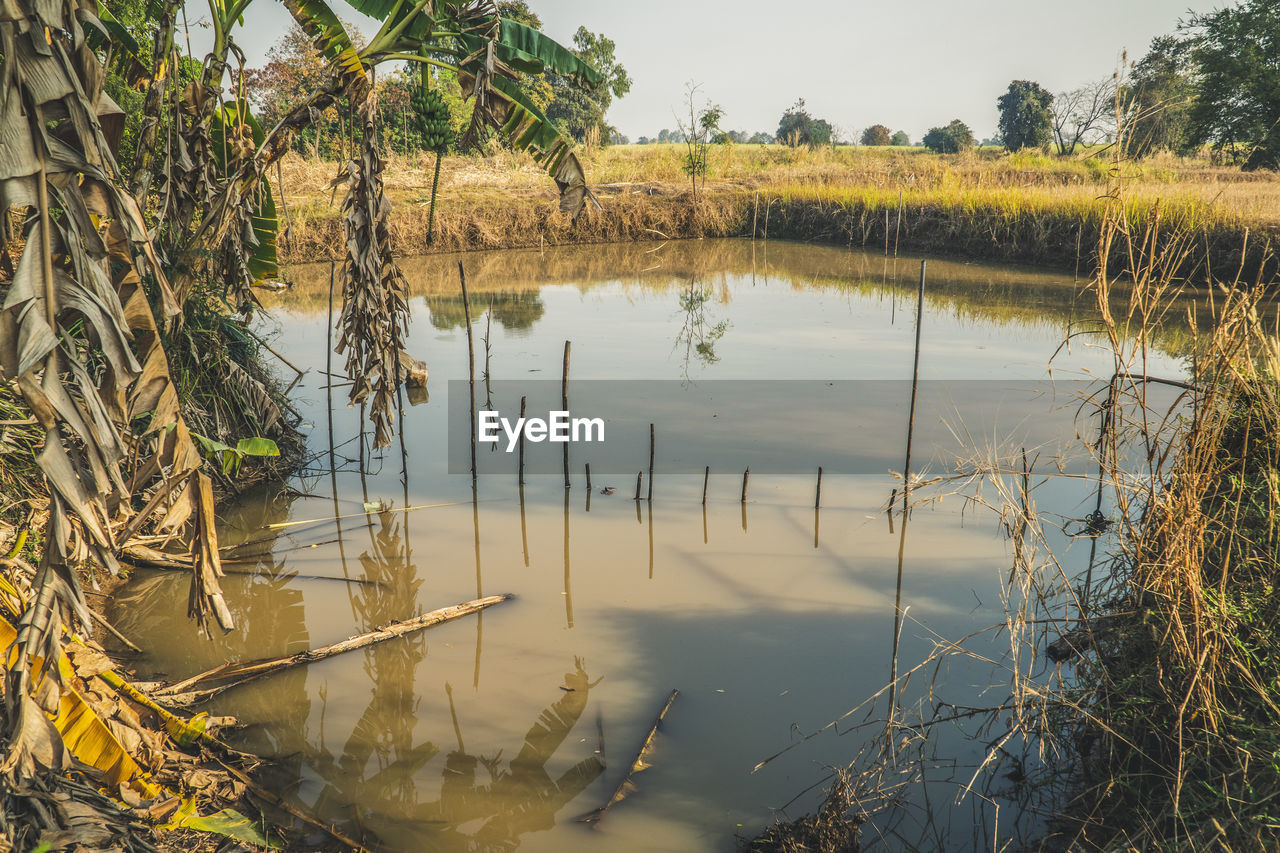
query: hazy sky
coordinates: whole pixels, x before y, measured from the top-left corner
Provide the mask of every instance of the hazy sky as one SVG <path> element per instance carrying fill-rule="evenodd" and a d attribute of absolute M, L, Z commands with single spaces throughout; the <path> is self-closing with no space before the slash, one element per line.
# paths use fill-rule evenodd
<path fill-rule="evenodd" d="M 675 126 L 673 111 L 682 105 L 685 81 L 701 82 L 703 94 L 726 109 L 723 127 L 773 133 L 784 109 L 802 96 L 813 115 L 827 119 L 846 136 L 878 122 L 919 139 L 928 128 L 960 117 L 981 138 L 995 133 L 996 99 L 1013 79 L 1032 79 L 1055 93 L 1113 73 L 1125 49 L 1133 59 L 1142 55 L 1153 36 L 1172 32 L 1181 18 L 1225 5 L 1229 0 L 969 0 L 813 0 L 782 2 L 743 0 L 529 0 L 550 35 L 567 44 L 579 24 L 616 40 L 618 57 L 634 80 L 630 93 L 611 107 L 608 120 L 633 139 Z M 250 8 L 249 28 L 236 33 L 252 64 L 260 63 L 290 20 L 282 5 L 264 0 Z M 377 28 L 337 0 L 331 0 L 337 11 L 371 35 Z M 203 5 L 191 2 L 187 10 L 193 25 Z"/>

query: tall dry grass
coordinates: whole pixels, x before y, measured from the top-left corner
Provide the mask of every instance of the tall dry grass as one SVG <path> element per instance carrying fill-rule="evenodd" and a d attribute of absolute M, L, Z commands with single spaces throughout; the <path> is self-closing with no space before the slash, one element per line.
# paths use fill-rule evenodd
<path fill-rule="evenodd" d="M 876 818 L 879 830 L 910 840 L 912 819 L 900 781 L 909 772 L 966 797 L 1018 813 L 1015 826 L 987 826 L 986 845 L 1049 850 L 1264 850 L 1280 846 L 1280 380 L 1280 331 L 1262 308 L 1273 278 L 1239 266 L 1214 277 L 1214 290 L 1195 307 L 1185 305 L 1183 271 L 1203 241 L 1203 224 L 1164 214 L 1157 204 L 1140 217 L 1119 171 L 1113 171 L 1096 215 L 1096 274 L 1089 289 L 1096 320 L 1079 331 L 1113 354 L 1114 376 L 1082 403 L 1081 448 L 1093 457 L 1096 511 L 1067 522 L 1036 505 L 1036 489 L 1058 478 L 1081 478 L 1015 447 L 980 447 L 951 474 L 930 484 L 932 500 L 953 494 L 994 511 L 1011 540 L 1011 567 L 1001 584 L 1005 621 L 964 639 L 939 638 L 934 654 L 904 671 L 892 688 L 901 696 L 913 682 L 929 699 L 912 711 L 890 706 L 885 737 L 837 775 L 823 814 L 847 805 L 859 823 Z M 1159 329 L 1174 311 L 1204 312 L 1211 322 L 1190 321 L 1189 377 L 1156 377 L 1147 368 Z M 989 666 L 1009 687 L 984 707 L 950 704 L 940 673 L 957 657 Z M 936 747 L 924 747 L 943 726 L 964 725 L 979 754 L 973 773 L 938 773 Z M 1064 534 L 1092 539 L 1088 569 L 1079 570 L 1052 544 Z M 1008 653 L 993 658 L 991 636 L 1007 637 Z M 891 690 L 887 688 L 840 719 L 846 720 Z M 1170 391 L 1161 402 L 1151 390 L 1158 384 Z M 915 817 L 921 833 L 933 815 Z"/>
<path fill-rule="evenodd" d="M 746 236 L 811 240 L 900 251 L 942 252 L 975 258 L 1034 263 L 1088 273 L 1101 229 L 1098 201 L 1118 168 L 1127 184 L 1126 213 L 1132 227 L 1141 227 L 1158 202 L 1162 219 L 1201 236 L 1180 274 L 1208 280 L 1243 264 L 1257 268 L 1280 229 L 1280 180 L 1269 174 L 1248 174 L 1205 162 L 1163 156 L 1136 164 L 1113 165 L 1096 158 L 1058 158 L 1035 154 L 1002 155 L 990 150 L 947 156 L 902 149 L 847 148 L 810 150 L 773 146 L 727 146 L 715 152 L 706 191 L 694 204 L 685 186 L 678 146 L 614 146 L 585 153 L 585 166 L 604 203 L 604 212 L 589 211 L 574 227 L 556 211 L 554 188 L 529 157 L 500 150 L 483 157 L 449 157 L 443 168 L 434 240 L 425 239 L 433 157 L 391 156 L 385 184 L 393 205 L 392 240 L 398 254 L 678 238 Z M 286 256 L 293 261 L 323 260 L 343 244 L 329 185 L 337 165 L 290 156 L 282 164 L 277 190 L 287 221 Z"/>

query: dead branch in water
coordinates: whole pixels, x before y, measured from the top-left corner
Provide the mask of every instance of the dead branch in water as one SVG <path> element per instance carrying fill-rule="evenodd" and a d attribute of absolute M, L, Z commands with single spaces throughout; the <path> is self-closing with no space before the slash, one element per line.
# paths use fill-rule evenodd
<path fill-rule="evenodd" d="M 315 662 L 432 627 L 485 609 L 513 598 L 513 594 L 499 594 L 439 609 L 331 644 L 304 652 L 276 658 L 229 664 L 217 668 L 187 681 L 156 691 L 153 695 L 170 705 L 185 706 L 205 701 L 228 690 L 258 678 L 298 666 Z M 211 680 L 224 681 L 228 683 L 197 690 L 186 690 L 200 683 Z M 177 693 L 176 688 L 186 692 Z"/>
<path fill-rule="evenodd" d="M 635 791 L 634 776 L 641 771 L 651 766 L 650 762 L 656 747 L 656 737 L 659 727 L 679 694 L 678 689 L 673 689 L 663 707 L 656 717 L 636 757 L 611 797 L 604 805 L 578 818 L 578 822 L 596 824 L 614 806 Z"/>

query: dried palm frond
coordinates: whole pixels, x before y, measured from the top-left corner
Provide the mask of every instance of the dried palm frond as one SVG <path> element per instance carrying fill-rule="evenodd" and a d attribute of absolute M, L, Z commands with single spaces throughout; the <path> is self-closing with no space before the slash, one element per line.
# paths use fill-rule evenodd
<path fill-rule="evenodd" d="M 142 285 L 143 274 L 153 283 L 166 318 L 180 312 L 135 200 L 121 189 L 114 154 L 122 126 L 120 109 L 101 91 L 106 72 L 82 35 L 82 23 L 96 20 L 93 0 L 15 0 L 0 7 L 0 40 L 5 58 L 0 100 L 0 185 L 7 203 L 29 206 L 25 247 L 0 313 L 0 361 L 45 435 L 38 462 L 50 492 L 49 518 L 32 597 L 17 626 L 17 655 L 8 661 L 6 694 L 12 698 L 31 694 L 31 667 L 36 660 L 54 683 L 62 627 L 86 626 L 88 615 L 73 567 L 86 559 L 115 573 L 117 552 L 144 524 L 186 535 L 196 544 L 191 611 L 200 621 L 211 608 L 225 628 L 232 624 L 217 581 L 219 570 L 209 482 L 199 470 L 202 460 L 183 422 L 158 329 Z M 36 725 L 29 701 L 7 702 L 9 747 L 3 768 L 11 772 L 43 761 L 31 753 L 21 733 Z M 132 495 L 158 480 L 162 485 L 142 512 L 135 511 Z M 56 695 L 45 690 L 37 697 L 46 708 Z"/>
<path fill-rule="evenodd" d="M 343 208 L 346 243 L 346 259 L 343 271 L 343 308 L 340 320 L 341 335 L 335 352 L 347 354 L 346 372 L 354 382 L 349 396 L 352 404 L 368 404 L 374 429 L 374 447 L 388 446 L 393 429 L 395 401 L 408 314 L 407 283 L 393 257 L 387 220 L 391 209 L 381 181 L 382 160 L 376 149 L 373 121 L 375 101 L 369 97 L 361 108 L 364 127 L 359 160 L 348 161 L 345 172 L 334 182 L 348 186 Z"/>

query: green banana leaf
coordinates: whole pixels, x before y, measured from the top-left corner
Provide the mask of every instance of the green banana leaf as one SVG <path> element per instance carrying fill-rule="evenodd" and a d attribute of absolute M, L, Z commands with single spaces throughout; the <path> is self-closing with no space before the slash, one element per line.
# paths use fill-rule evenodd
<path fill-rule="evenodd" d="M 282 849 L 282 845 L 273 838 L 266 837 L 257 824 L 233 809 L 225 809 L 212 815 L 202 816 L 197 813 L 194 798 L 189 797 L 184 799 L 176 812 L 162 828 L 169 830 L 185 828 L 201 832 L 213 833 L 230 839 L 262 848 L 275 849 Z"/>
<path fill-rule="evenodd" d="M 557 125 L 552 121 L 526 96 L 517 83 L 504 77 L 495 76 L 489 79 L 493 90 L 490 94 L 490 102 L 498 101 L 505 109 L 505 116 L 500 130 L 516 149 L 529 151 L 549 173 L 554 174 L 564 156 L 574 145 L 573 140 L 565 136 Z"/>
<path fill-rule="evenodd" d="M 143 61 L 143 52 L 137 41 L 125 26 L 104 6 L 99 4 L 96 16 L 86 16 L 84 20 L 89 26 L 85 28 L 85 37 L 90 47 L 95 50 L 103 50 L 109 46 L 113 52 L 113 64 L 131 86 L 141 86 L 149 80 L 150 73 Z"/>
<path fill-rule="evenodd" d="M 349 5 L 357 11 L 363 14 L 380 21 L 385 21 L 397 8 L 406 4 L 395 0 L 349 0 Z"/>
<path fill-rule="evenodd" d="M 579 85 L 598 86 L 604 82 L 603 76 L 593 67 L 581 59 L 574 53 L 539 31 L 516 21 L 504 18 L 501 22 L 501 36 L 497 48 L 498 57 L 508 64 L 525 73 L 538 74 L 548 70 L 569 78 Z"/>

